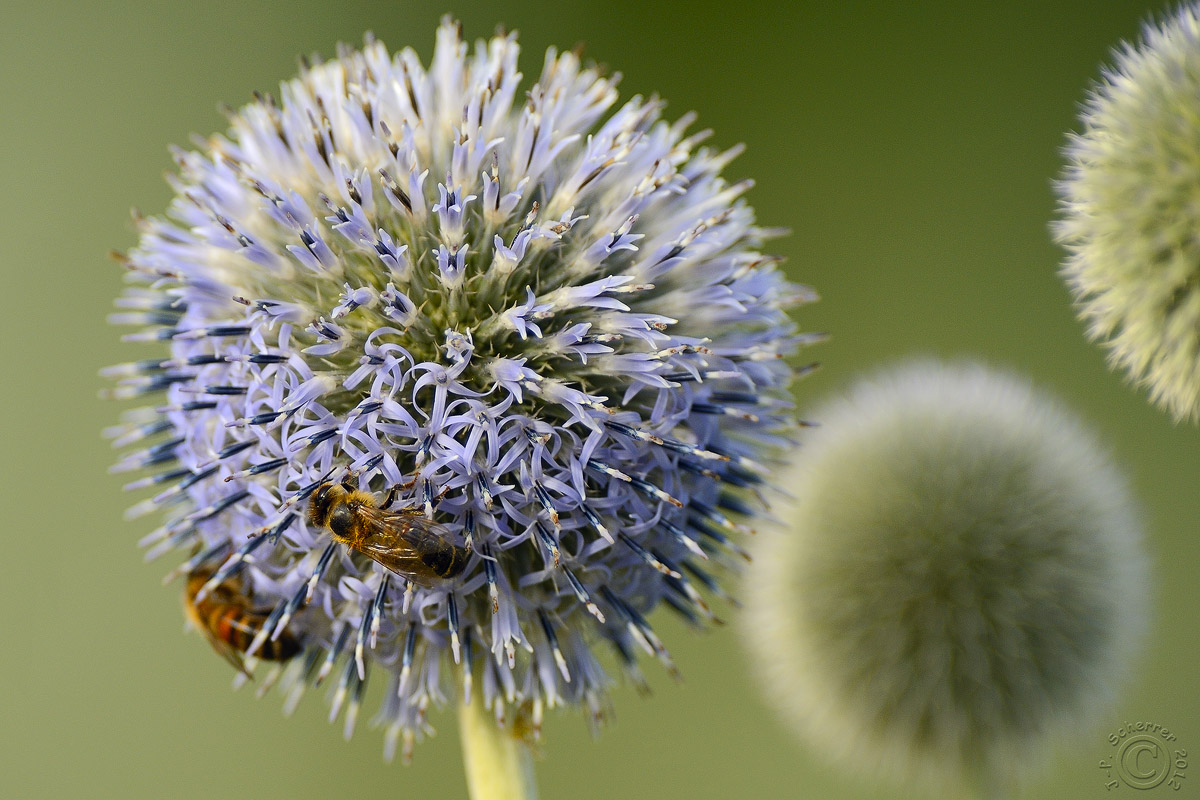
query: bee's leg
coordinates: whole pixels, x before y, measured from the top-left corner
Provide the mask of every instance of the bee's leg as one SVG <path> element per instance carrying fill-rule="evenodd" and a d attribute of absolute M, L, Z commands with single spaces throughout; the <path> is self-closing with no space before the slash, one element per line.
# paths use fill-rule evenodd
<path fill-rule="evenodd" d="M 446 486 L 440 492 L 435 495 L 430 481 L 424 480 L 421 488 L 420 497 L 426 516 L 431 516 L 434 506 L 441 501 L 448 492 L 450 487 Z"/>
<path fill-rule="evenodd" d="M 400 484 L 393 485 L 389 488 L 381 505 L 381 509 L 388 509 L 394 502 L 399 492 L 411 489 L 415 484 L 415 480 Z"/>
<path fill-rule="evenodd" d="M 385 510 L 390 508 L 395 499 L 399 487 L 394 485 L 390 487 L 385 495 L 384 499 L 380 506 L 380 508 Z"/>

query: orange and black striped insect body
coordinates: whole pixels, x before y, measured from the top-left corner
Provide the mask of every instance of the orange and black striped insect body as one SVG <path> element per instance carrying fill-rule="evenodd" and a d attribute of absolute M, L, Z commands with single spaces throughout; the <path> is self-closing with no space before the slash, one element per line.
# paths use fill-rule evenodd
<path fill-rule="evenodd" d="M 251 677 L 245 663 L 245 653 L 264 626 L 270 614 L 270 609 L 255 608 L 253 598 L 239 577 L 233 576 L 214 586 L 200 602 L 196 600 L 202 587 L 210 580 L 214 571 L 211 566 L 202 566 L 192 571 L 188 576 L 184 597 L 185 614 L 192 625 L 203 633 L 215 651 L 247 677 Z M 276 639 L 267 638 L 253 656 L 259 660 L 286 661 L 298 654 L 302 648 L 299 638 L 286 629 Z"/>

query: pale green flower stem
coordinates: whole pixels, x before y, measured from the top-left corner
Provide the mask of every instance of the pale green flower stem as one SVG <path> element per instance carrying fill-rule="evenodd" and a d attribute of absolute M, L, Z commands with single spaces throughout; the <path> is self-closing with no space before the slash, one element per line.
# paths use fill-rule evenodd
<path fill-rule="evenodd" d="M 480 697 L 475 696 L 469 704 L 459 704 L 459 723 L 466 777 L 471 800 L 536 800 L 537 792 L 531 754 L 528 745 L 505 729 L 497 725 L 495 719 L 484 706 Z"/>

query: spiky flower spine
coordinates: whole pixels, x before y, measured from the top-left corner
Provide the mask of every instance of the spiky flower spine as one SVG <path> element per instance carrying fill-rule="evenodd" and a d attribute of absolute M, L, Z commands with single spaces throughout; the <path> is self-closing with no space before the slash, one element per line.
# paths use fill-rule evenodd
<path fill-rule="evenodd" d="M 978 366 L 913 363 L 872 376 L 811 415 L 820 422 L 783 485 L 795 498 L 779 511 L 780 529 L 762 531 L 752 543 L 743 628 L 770 702 L 816 744 L 853 764 L 945 789 L 968 784 L 989 797 L 1037 765 L 1058 735 L 1079 735 L 1121 678 L 1136 642 L 1144 613 L 1147 584 L 1138 523 L 1124 482 L 1095 440 L 1070 414 L 1017 379 Z"/>
<path fill-rule="evenodd" d="M 165 437 L 125 457 L 118 469 L 167 468 L 130 485 L 158 490 L 135 514 L 169 508 L 167 523 L 145 539 L 152 556 L 179 550 L 191 555 L 178 571 L 219 564 L 211 586 L 240 570 L 271 615 L 264 630 L 297 632 L 306 648 L 282 675 L 293 696 L 336 669 L 333 716 L 346 701 L 349 735 L 371 665 L 390 681 L 378 721 L 409 750 L 458 677 L 468 697 L 474 680 L 499 719 L 516 708 L 535 731 L 545 707 L 582 705 L 600 719 L 610 678 L 592 646 L 603 642 L 639 684 L 638 649 L 674 667 L 645 617 L 662 600 L 691 621 L 712 617 L 703 594 L 722 592 L 709 573 L 758 506 L 759 462 L 792 428 L 786 390 L 794 371 L 781 359 L 801 342 L 783 309 L 812 295 L 787 281 L 758 247 L 766 235 L 742 197 L 750 182 L 728 183 L 719 174 L 736 153 L 698 147 L 706 133 L 686 135 L 692 116 L 668 125 L 659 100 L 635 97 L 615 110 L 617 81 L 550 49 L 538 83 L 521 95 L 515 36 L 500 34 L 470 51 L 453 22 L 445 22 L 428 71 L 410 49 L 393 56 L 377 41 L 304 69 L 298 78 L 230 115 L 230 128 L 192 152 L 176 152 L 175 198 L 165 216 L 139 220 L 140 240 L 126 258 L 131 284 L 115 321 L 149 327 L 127 339 L 165 343 L 170 353 L 116 368 L 118 398 L 166 393 L 113 432 L 119 444 Z M 305 521 L 306 500 L 317 484 L 350 468 L 372 492 L 406 485 L 398 505 L 417 505 L 472 549 L 470 564 L 450 590 L 420 588 L 339 545 Z"/>
<path fill-rule="evenodd" d="M 1200 409 L 1200 6 L 1191 3 L 1157 26 L 1148 25 L 1138 46 L 1125 45 L 1086 102 L 1082 114 L 1083 132 L 1070 138 L 1066 151 L 1068 165 L 1059 186 L 1062 213 L 1053 230 L 1069 254 L 1061 273 L 1075 297 L 1091 338 L 1105 344 L 1113 366 L 1124 370 L 1132 380 L 1148 388 L 1153 401 L 1179 419 L 1196 419 Z"/>

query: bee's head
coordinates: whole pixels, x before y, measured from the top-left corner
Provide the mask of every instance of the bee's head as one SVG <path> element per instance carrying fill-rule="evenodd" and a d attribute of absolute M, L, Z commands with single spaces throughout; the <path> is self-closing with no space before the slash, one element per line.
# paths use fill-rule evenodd
<path fill-rule="evenodd" d="M 346 490 L 341 483 L 335 481 L 322 484 L 313 494 L 309 501 L 308 516 L 310 523 L 318 527 L 326 527 L 329 515 L 339 499 L 346 494 Z"/>

